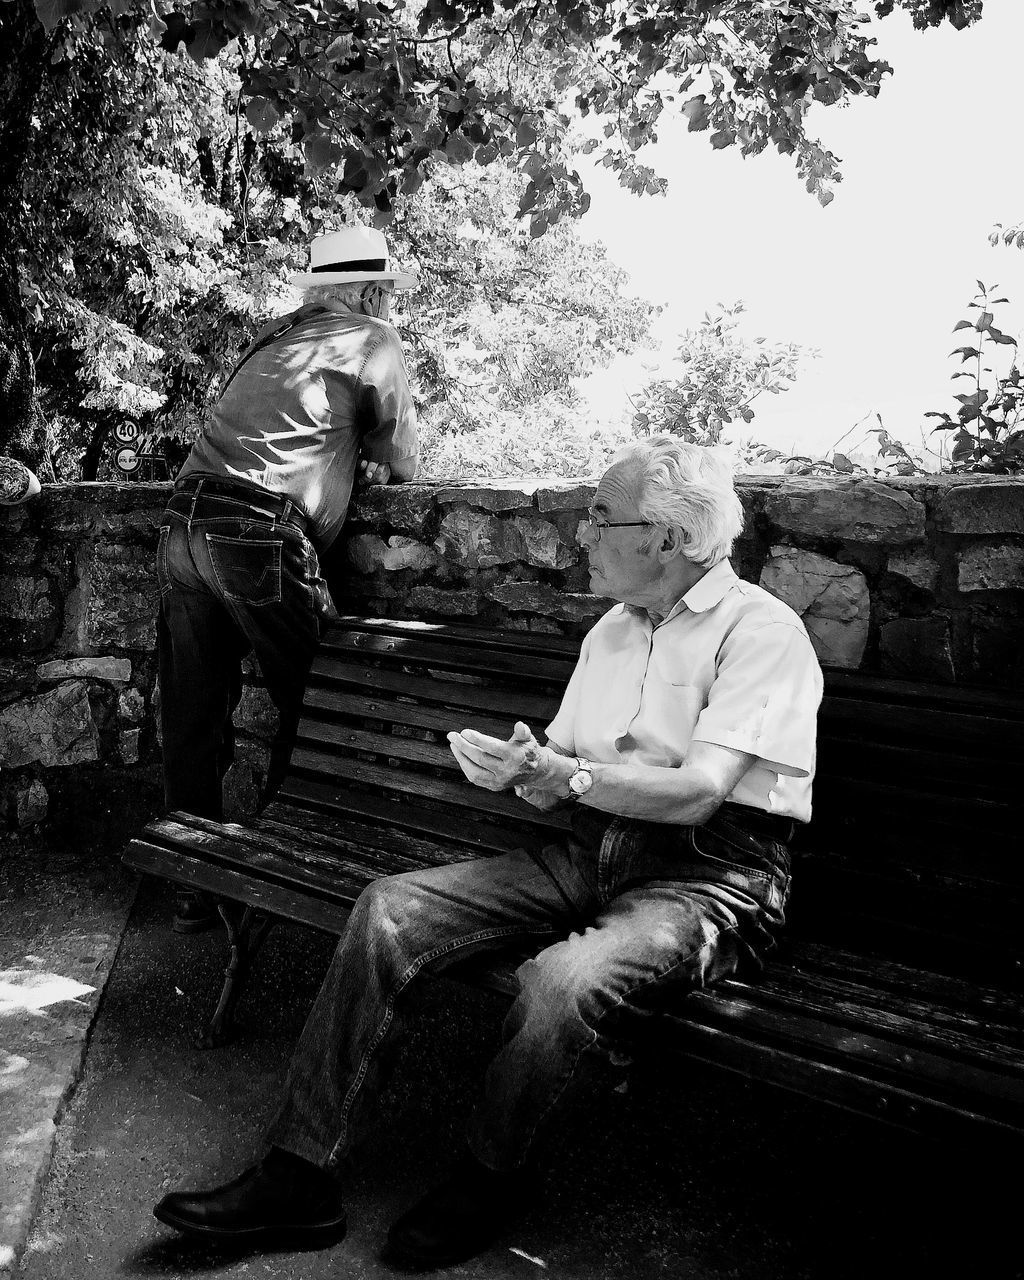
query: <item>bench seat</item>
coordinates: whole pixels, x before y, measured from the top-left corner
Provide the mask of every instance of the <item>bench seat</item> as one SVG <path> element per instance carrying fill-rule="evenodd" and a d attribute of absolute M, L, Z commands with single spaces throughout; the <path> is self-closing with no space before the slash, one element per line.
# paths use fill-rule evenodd
<path fill-rule="evenodd" d="M 1001 695 L 828 672 L 820 728 L 814 819 L 796 841 L 789 927 L 762 975 L 693 993 L 644 1027 L 657 1046 L 948 1141 L 981 1134 L 1019 1139 L 1024 1133 L 1024 955 L 1016 782 L 1024 752 L 1024 705 Z M 249 824 L 215 823 L 177 812 L 154 822 L 125 851 L 128 865 L 221 896 L 233 948 L 229 980 L 207 1043 L 224 1039 L 239 981 L 270 919 L 289 920 L 338 934 L 360 889 L 377 876 L 551 842 L 565 829 L 565 814 L 542 814 L 510 795 L 485 792 L 466 784 L 443 738 L 449 728 L 470 726 L 506 737 L 517 717 L 540 729 L 552 716 L 578 648 L 565 640 L 453 626 L 348 618 L 329 631 L 314 666 L 290 770 L 275 802 Z M 507 993 L 514 989 L 514 969 L 527 952 L 513 950 L 459 964 L 451 973 Z"/>

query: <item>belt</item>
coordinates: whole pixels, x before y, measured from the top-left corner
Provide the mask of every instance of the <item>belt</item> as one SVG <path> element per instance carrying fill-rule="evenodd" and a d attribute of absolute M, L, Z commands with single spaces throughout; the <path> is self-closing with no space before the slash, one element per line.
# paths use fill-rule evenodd
<path fill-rule="evenodd" d="M 792 839 L 795 823 L 794 819 L 751 807 L 730 802 L 724 802 L 717 811 L 724 819 L 750 831 L 787 844 Z"/>
<path fill-rule="evenodd" d="M 244 484 L 203 476 L 185 478 L 175 483 L 175 493 L 190 493 L 198 497 L 202 492 L 217 497 L 222 497 L 245 504 L 253 511 L 297 528 L 304 534 L 308 535 L 310 521 L 291 499 L 284 495 Z"/>

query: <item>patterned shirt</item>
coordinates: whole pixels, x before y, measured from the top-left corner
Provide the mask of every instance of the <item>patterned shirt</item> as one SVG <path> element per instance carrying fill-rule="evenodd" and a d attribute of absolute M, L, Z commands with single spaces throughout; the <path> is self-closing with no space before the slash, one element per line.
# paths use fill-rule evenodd
<path fill-rule="evenodd" d="M 417 457 L 416 421 L 404 358 L 397 332 L 386 321 L 314 305 L 305 307 L 268 325 L 234 368 L 203 436 L 196 442 L 178 477 L 211 476 L 250 483 L 291 498 L 310 520 L 317 549 L 324 550 L 335 540 L 345 519 L 359 457 L 388 464 Z"/>

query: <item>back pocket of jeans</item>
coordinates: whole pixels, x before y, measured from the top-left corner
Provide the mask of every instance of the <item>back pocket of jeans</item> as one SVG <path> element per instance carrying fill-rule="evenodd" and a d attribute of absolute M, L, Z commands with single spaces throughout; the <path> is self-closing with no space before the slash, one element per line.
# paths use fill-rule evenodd
<path fill-rule="evenodd" d="M 281 598 L 281 540 L 263 540 L 236 538 L 206 533 L 206 539 L 214 574 L 226 598 L 254 606 L 279 602 Z"/>

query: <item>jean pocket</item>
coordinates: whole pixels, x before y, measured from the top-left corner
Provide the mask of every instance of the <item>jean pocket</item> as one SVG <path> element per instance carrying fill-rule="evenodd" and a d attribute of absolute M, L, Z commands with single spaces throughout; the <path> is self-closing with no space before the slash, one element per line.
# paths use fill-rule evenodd
<path fill-rule="evenodd" d="M 726 831 L 705 826 L 693 826 L 689 830 L 690 845 L 695 855 L 703 861 L 746 876 L 755 876 L 767 881 L 772 880 L 772 868 L 758 840 L 737 828 L 730 828 Z"/>
<path fill-rule="evenodd" d="M 249 605 L 256 606 L 280 602 L 282 597 L 281 582 L 281 565 L 282 543 L 280 539 L 249 539 L 206 533 L 206 540 L 214 574 L 225 598 Z"/>

